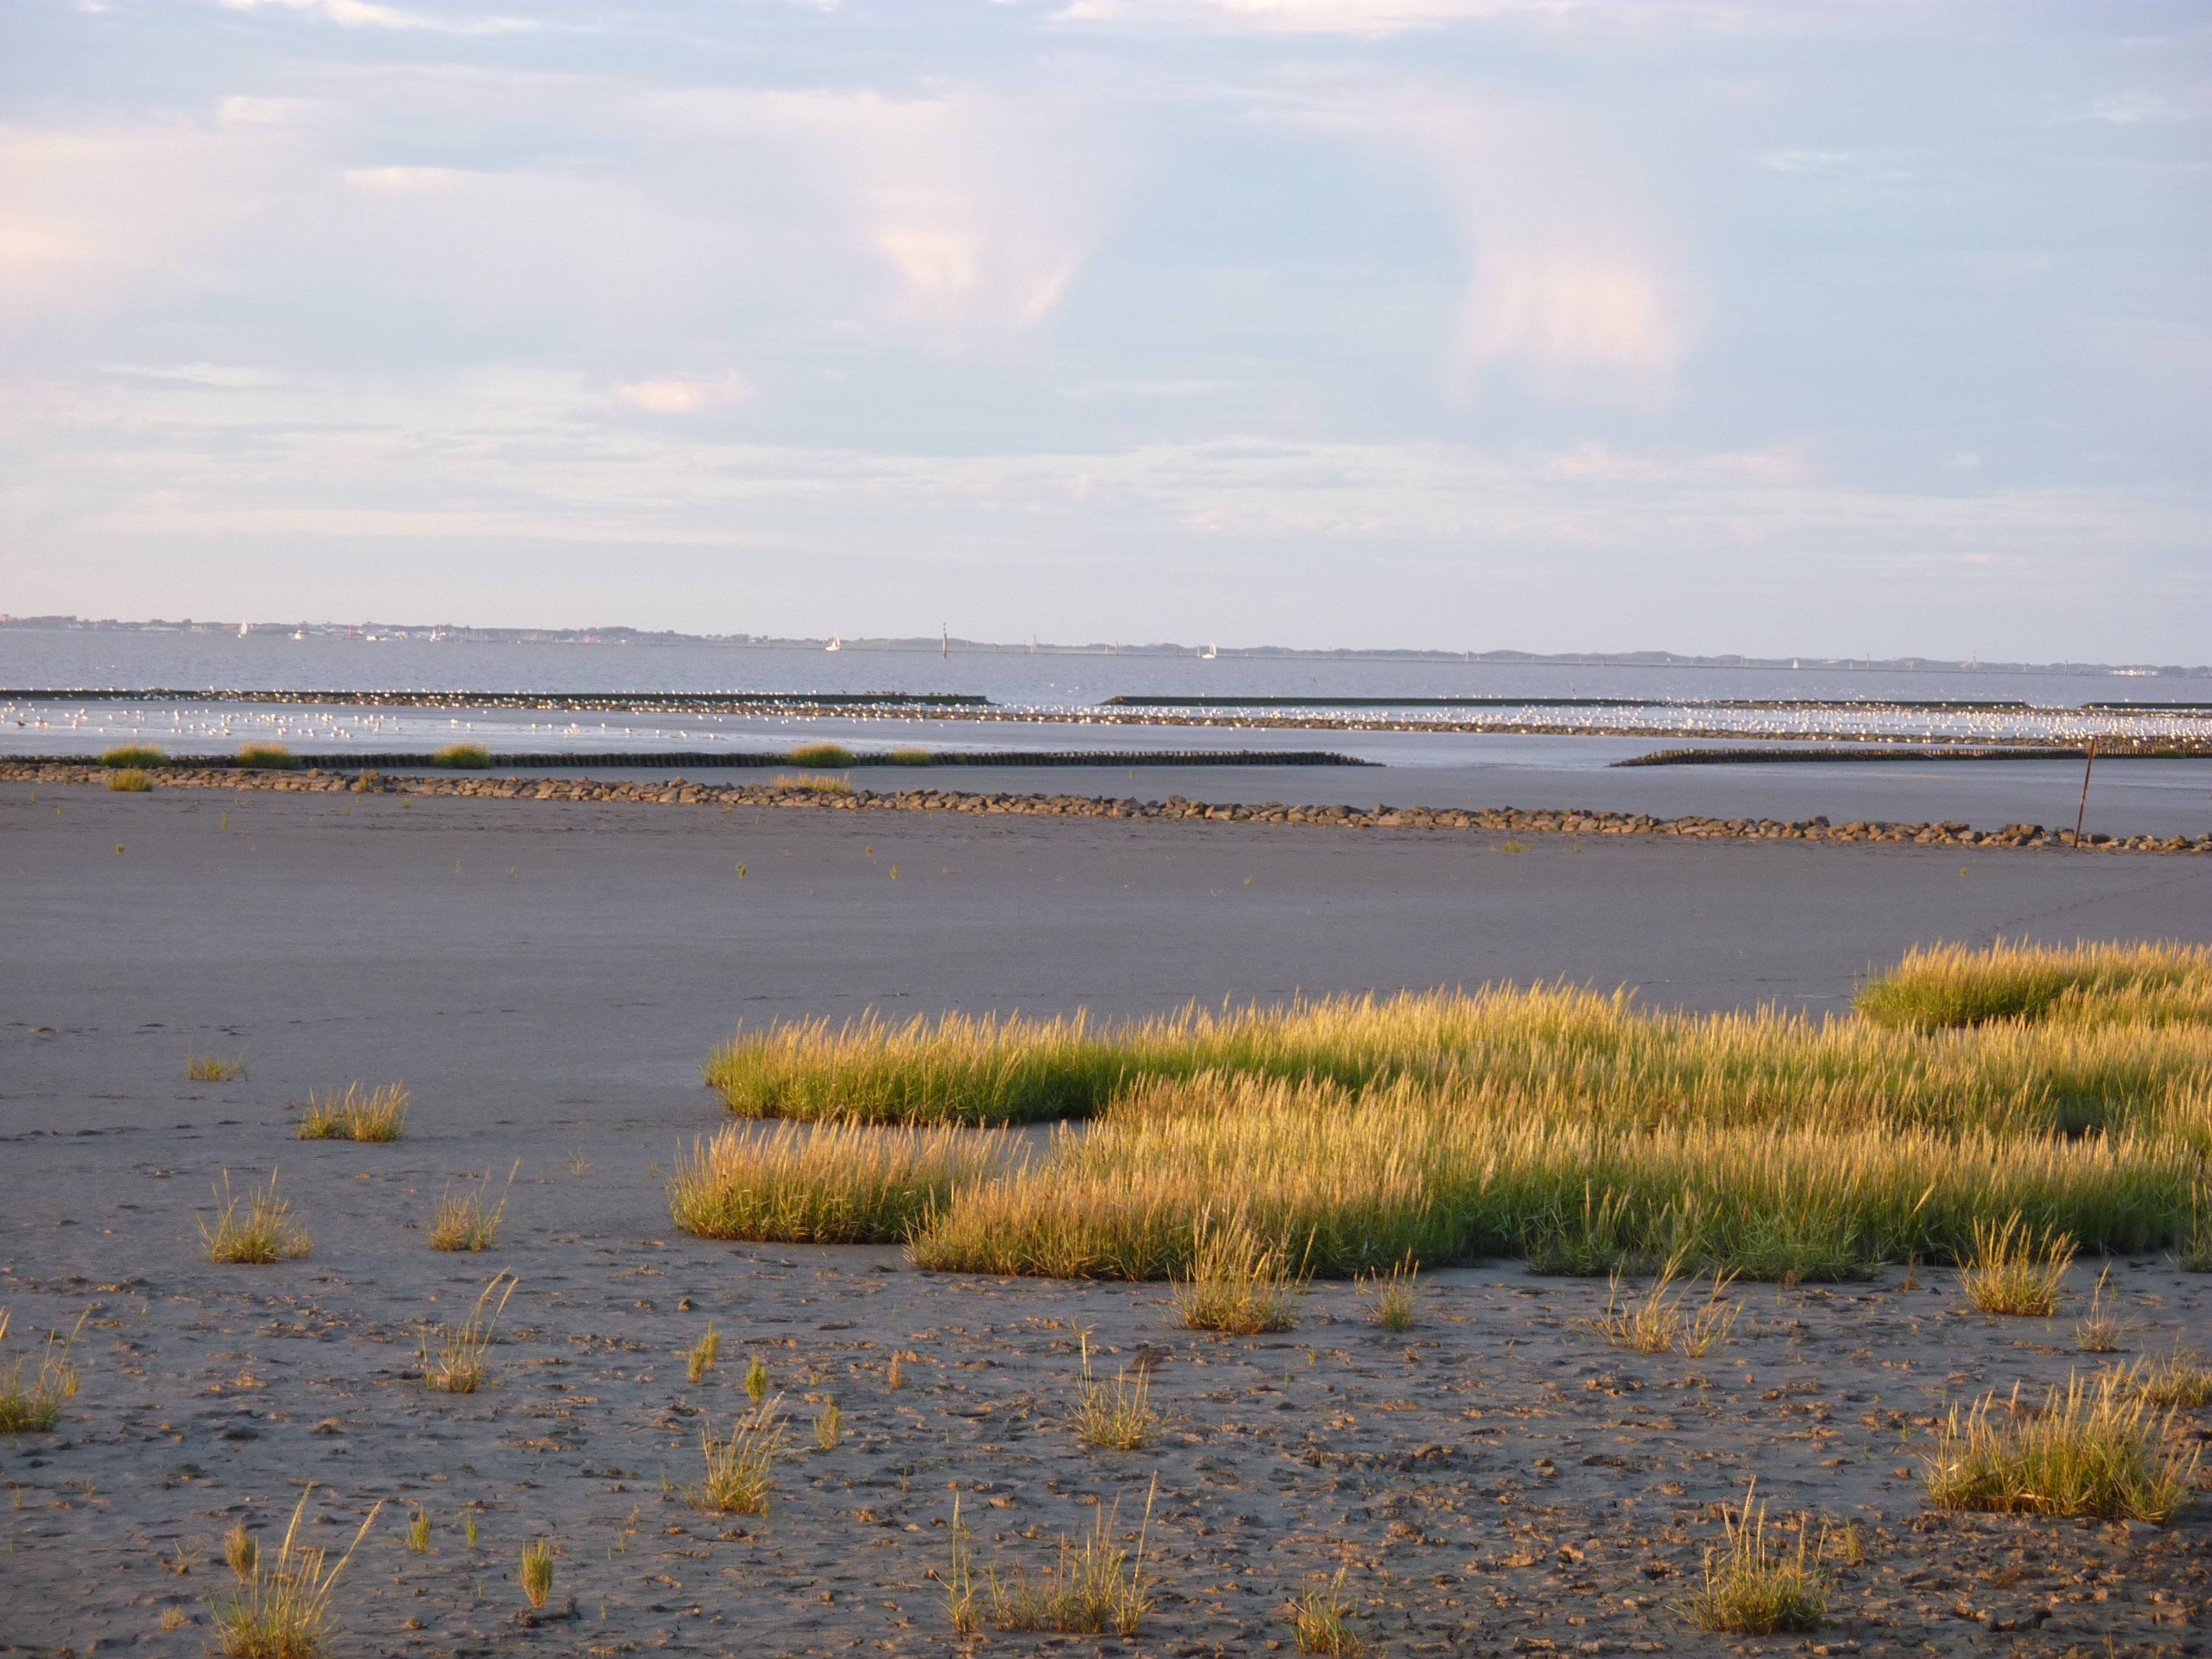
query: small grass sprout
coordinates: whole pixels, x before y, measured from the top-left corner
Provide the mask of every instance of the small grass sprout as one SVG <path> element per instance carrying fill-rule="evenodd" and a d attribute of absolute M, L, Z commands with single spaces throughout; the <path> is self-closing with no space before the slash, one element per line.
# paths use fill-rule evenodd
<path fill-rule="evenodd" d="M 487 1206 L 485 1200 L 490 1173 L 488 1170 L 481 1182 L 456 1197 L 449 1185 L 439 1198 L 429 1237 L 431 1249 L 452 1252 L 481 1252 L 495 1247 L 503 1219 L 505 1207 L 519 1164 L 518 1159 L 511 1169 L 506 1189 L 496 1204 Z"/>
<path fill-rule="evenodd" d="M 311 1091 L 295 1129 L 298 1139 L 337 1139 L 363 1143 L 393 1142 L 404 1138 L 410 1095 L 404 1084 L 395 1083 L 369 1088 L 357 1083 L 348 1085 L 343 1093 L 329 1091 L 319 1098 Z"/>
<path fill-rule="evenodd" d="M 275 1263 L 307 1255 L 312 1247 L 309 1234 L 294 1216 L 289 1201 L 276 1195 L 276 1174 L 273 1170 L 268 1185 L 254 1189 L 242 1200 L 233 1193 L 227 1167 L 216 1193 L 218 1208 L 212 1229 L 203 1217 L 198 1224 L 211 1262 L 255 1265 Z"/>
<path fill-rule="evenodd" d="M 187 1080 L 197 1082 L 222 1082 L 247 1079 L 247 1058 L 244 1050 L 227 1060 L 216 1055 L 195 1054 L 188 1049 L 187 1059 Z"/>
<path fill-rule="evenodd" d="M 804 767 L 830 769 L 850 767 L 854 763 L 854 757 L 849 750 L 836 743 L 825 741 L 800 744 L 788 752 L 787 758 L 791 764 Z"/>
<path fill-rule="evenodd" d="M 281 1543 L 273 1558 L 254 1550 L 234 1591 L 216 1596 L 211 1608 L 222 1653 L 231 1659 L 319 1659 L 325 1648 L 325 1629 L 337 1579 L 381 1511 L 381 1501 L 373 1507 L 343 1556 L 331 1565 L 324 1550 L 296 1544 L 296 1534 L 313 1486 L 303 1492 Z"/>
<path fill-rule="evenodd" d="M 1977 1219 L 1972 1227 L 1973 1252 L 1960 1267 L 1960 1286 L 1976 1307 L 1992 1315 L 2051 1317 L 2059 1305 L 2066 1273 L 2076 1251 L 2073 1239 L 2063 1231 L 2036 1235 L 2016 1211 L 2001 1224 Z"/>
<path fill-rule="evenodd" d="M 843 1429 L 842 1413 L 835 1401 L 831 1401 L 826 1404 L 813 1423 L 817 1448 L 825 1452 L 836 1450 L 842 1442 Z"/>
<path fill-rule="evenodd" d="M 1768 1542 L 1765 1504 L 1754 1502 L 1755 1480 L 1738 1511 L 1722 1506 L 1725 1542 L 1705 1553 L 1704 1583 L 1691 1596 L 1686 1610 L 1698 1626 L 1712 1632 L 1753 1635 L 1802 1632 L 1816 1627 L 1826 1613 L 1827 1586 L 1820 1562 L 1826 1551 L 1825 1535 L 1817 1549 L 1808 1547 L 1808 1524 L 1801 1518 L 1794 1555 Z"/>
<path fill-rule="evenodd" d="M 1612 1277 L 1606 1310 L 1586 1322 L 1612 1345 L 1645 1353 L 1675 1352 L 1692 1358 L 1702 1358 L 1727 1340 L 1741 1312 L 1741 1303 L 1725 1295 L 1734 1274 L 1717 1269 L 1703 1303 L 1689 1305 L 1679 1285 L 1685 1259 L 1678 1254 L 1663 1266 L 1651 1285 L 1639 1296 L 1624 1304 L 1619 1275 Z"/>
<path fill-rule="evenodd" d="M 111 792 L 125 793 L 147 793 L 154 788 L 153 780 L 146 771 L 135 769 L 126 769 L 109 773 L 106 785 Z"/>
<path fill-rule="evenodd" d="M 2202 1449 L 2184 1438 L 2171 1408 L 2158 1407 L 2130 1382 L 2131 1372 L 2106 1370 L 2090 1383 L 2074 1375 L 2063 1391 L 2051 1389 L 2040 1408 L 2021 1406 L 2017 1388 L 2002 1401 L 1993 1391 L 1961 1413 L 1954 1403 L 1926 1464 L 1924 1480 L 1929 1501 L 1942 1509 L 2167 1522 L 2179 1514 L 2194 1492 Z"/>
<path fill-rule="evenodd" d="M 0 1375 L 0 1435 L 50 1431 L 58 1423 L 63 1404 L 76 1394 L 82 1376 L 69 1357 L 88 1316 L 88 1310 L 65 1340 L 56 1331 L 50 1331 L 34 1370 L 25 1379 L 32 1355 L 19 1355 Z M 5 1342 L 9 1326 L 9 1314 L 0 1309 L 0 1342 Z"/>
<path fill-rule="evenodd" d="M 1123 1367 L 1109 1383 L 1093 1377 L 1087 1329 L 1078 1331 L 1081 1350 L 1081 1373 L 1069 1419 L 1079 1442 L 1103 1449 L 1125 1451 L 1140 1449 L 1148 1444 L 1161 1425 L 1161 1415 L 1149 1402 L 1150 1373 L 1141 1369 L 1133 1378 Z"/>
<path fill-rule="evenodd" d="M 299 769 L 304 764 L 283 744 L 256 741 L 244 744 L 237 752 L 235 765 L 250 769 L 275 770 L 291 770 Z"/>
<path fill-rule="evenodd" d="M 531 1607 L 535 1610 L 544 1607 L 551 1591 L 555 1573 L 554 1551 L 549 1540 L 534 1540 L 524 1547 L 520 1555 L 520 1578 L 521 1587 Z"/>
<path fill-rule="evenodd" d="M 694 1506 L 704 1512 L 765 1515 L 775 1485 L 775 1463 L 781 1448 L 783 1429 L 777 1414 L 781 1395 L 760 1402 L 752 1413 L 734 1422 L 726 1435 L 717 1440 L 710 1427 L 702 1427 L 704 1478 L 688 1493 Z"/>
<path fill-rule="evenodd" d="M 2125 1322 L 2112 1313 L 2104 1303 L 2112 1270 L 2107 1262 L 2094 1288 L 2089 1311 L 2075 1324 L 2076 1347 L 2086 1352 L 2109 1353 L 2116 1351 L 2126 1327 Z"/>
<path fill-rule="evenodd" d="M 716 1366 L 722 1341 L 721 1335 L 710 1321 L 706 1331 L 687 1352 L 687 1375 L 690 1382 L 696 1386 Z"/>
<path fill-rule="evenodd" d="M 765 1396 L 769 1381 L 767 1369 L 757 1354 L 750 1358 L 744 1376 L 744 1385 L 749 1397 L 756 1407 L 759 1406 Z"/>
<path fill-rule="evenodd" d="M 464 1534 L 465 1546 L 471 1550 L 477 1547 L 478 1538 L 478 1526 L 477 1514 L 472 1509 L 464 1515 Z"/>
<path fill-rule="evenodd" d="M 405 1537 L 410 1553 L 422 1553 L 428 1552 L 431 1534 L 431 1519 L 427 1509 L 417 1508 L 410 1518 Z"/>
<path fill-rule="evenodd" d="M 1350 1621 L 1353 1603 L 1343 1590 L 1349 1563 L 1345 1563 L 1327 1585 L 1306 1589 L 1291 1605 L 1289 1610 L 1297 1651 L 1329 1659 L 1357 1659 L 1367 1650 Z"/>
<path fill-rule="evenodd" d="M 460 1394 L 474 1393 L 483 1387 L 489 1375 L 489 1355 L 498 1319 L 520 1280 L 508 1273 L 496 1273 L 479 1295 L 467 1319 L 458 1326 L 424 1327 L 422 1343 L 422 1361 L 426 1386 L 434 1390 Z"/>
<path fill-rule="evenodd" d="M 253 1577 L 258 1555 L 258 1542 L 253 1534 L 247 1529 L 243 1522 L 239 1522 L 223 1536 L 224 1560 L 241 1585 Z"/>
<path fill-rule="evenodd" d="M 106 750 L 100 757 L 101 765 L 112 769 L 137 769 L 161 766 L 168 761 L 167 754 L 159 748 L 144 744 L 122 744 Z"/>
<path fill-rule="evenodd" d="M 1286 1243 L 1266 1239 L 1243 1212 L 1217 1219 L 1210 1209 L 1200 1211 L 1194 1225 L 1192 1250 L 1187 1275 L 1173 1280 L 1174 1304 L 1188 1328 L 1249 1336 L 1293 1328 L 1297 1304 L 1308 1284 L 1303 1267 L 1293 1268 Z"/>
<path fill-rule="evenodd" d="M 463 742 L 444 745 L 433 753 L 430 763 L 434 767 L 450 769 L 488 769 L 493 763 L 493 757 L 489 749 L 481 744 Z"/>
<path fill-rule="evenodd" d="M 1418 1323 L 1419 1291 L 1419 1265 L 1408 1253 L 1385 1273 L 1368 1275 L 1366 1287 L 1374 1297 L 1369 1315 L 1370 1322 L 1388 1330 L 1403 1333 Z"/>

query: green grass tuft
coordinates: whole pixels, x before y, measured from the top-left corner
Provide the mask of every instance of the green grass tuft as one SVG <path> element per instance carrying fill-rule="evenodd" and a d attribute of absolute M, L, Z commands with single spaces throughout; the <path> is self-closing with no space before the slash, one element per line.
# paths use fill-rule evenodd
<path fill-rule="evenodd" d="M 792 764 L 803 767 L 832 769 L 850 767 L 856 763 L 853 752 L 839 744 L 830 742 L 816 742 L 799 745 L 789 751 L 786 758 Z"/>
<path fill-rule="evenodd" d="M 264 742 L 249 742 L 240 747 L 235 758 L 235 764 L 246 769 L 267 770 L 290 770 L 301 769 L 304 763 L 291 754 L 284 745 Z"/>
<path fill-rule="evenodd" d="M 2167 942 L 2046 946 L 2000 942 L 1979 951 L 1959 945 L 1915 947 L 1896 968 L 1862 986 L 1853 1002 L 1861 1017 L 1879 1024 L 1922 1030 L 1969 1026 L 2002 1020 L 2078 1024 L 2136 1022 L 2162 1024 L 2212 1024 L 2212 946 Z"/>
<path fill-rule="evenodd" d="M 381 1511 L 381 1501 L 374 1506 L 344 1554 L 332 1565 L 323 1550 L 297 1544 L 296 1534 L 312 1486 L 301 1494 L 283 1540 L 273 1557 L 247 1547 L 235 1590 L 216 1597 L 212 1608 L 222 1652 L 231 1659 L 319 1659 L 325 1649 L 325 1629 L 337 1579 Z"/>
<path fill-rule="evenodd" d="M 144 770 L 128 769 L 110 773 L 106 784 L 111 792 L 127 793 L 145 793 L 154 788 L 153 780 Z"/>
<path fill-rule="evenodd" d="M 295 1128 L 299 1139 L 337 1139 L 364 1143 L 394 1142 L 404 1136 L 410 1097 L 404 1084 L 396 1083 L 371 1088 L 357 1084 L 349 1085 L 342 1094 L 332 1091 L 319 1098 L 311 1092 Z"/>
<path fill-rule="evenodd" d="M 306 1230 L 294 1217 L 289 1201 L 276 1196 L 275 1171 L 266 1187 L 257 1189 L 242 1200 L 233 1194 L 227 1168 L 216 1191 L 218 1206 L 214 1227 L 203 1218 L 198 1223 L 210 1261 L 216 1263 L 264 1265 L 307 1255 L 312 1243 Z"/>
<path fill-rule="evenodd" d="M 817 1127 L 784 1123 L 766 1133 L 728 1126 L 678 1159 L 667 1189 L 672 1220 L 684 1231 L 706 1237 L 824 1243 L 902 1243 L 948 1202 L 957 1190 L 1009 1167 L 1014 1150 L 1004 1130 L 909 1129 L 835 1123 Z"/>
<path fill-rule="evenodd" d="M 32 1356 L 19 1355 L 0 1376 L 0 1435 L 51 1431 L 58 1423 L 63 1405 L 77 1393 L 82 1376 L 70 1358 L 75 1341 L 89 1316 L 87 1312 L 65 1340 L 58 1331 L 50 1332 L 34 1371 L 25 1380 Z M 0 1343 L 6 1340 L 9 1324 L 9 1311 L 0 1309 Z"/>
<path fill-rule="evenodd" d="M 1687 1612 L 1698 1627 L 1718 1632 L 1757 1635 L 1802 1632 L 1815 1628 L 1826 1615 L 1827 1583 L 1819 1560 L 1824 1549 L 1808 1549 L 1806 1522 L 1800 1518 L 1798 1545 L 1793 1555 L 1769 1544 L 1765 1504 L 1754 1504 L 1749 1489 L 1742 1508 L 1735 1513 L 1723 1506 L 1725 1545 L 1706 1551 L 1704 1583 L 1690 1598 Z"/>
<path fill-rule="evenodd" d="M 2166 1523 L 2179 1513 L 2195 1492 L 2201 1449 L 2183 1437 L 2171 1410 L 2156 1407 L 2142 1392 L 2132 1373 L 2106 1370 L 2090 1385 L 2075 1375 L 2063 1393 L 2053 1389 L 2039 1409 L 2021 1406 L 2016 1388 L 2009 1401 L 1987 1395 L 1962 1414 L 1954 1404 L 1924 1473 L 1929 1498 L 1938 1508 Z"/>
<path fill-rule="evenodd" d="M 884 757 L 888 763 L 912 767 L 925 767 L 935 764 L 937 757 L 933 750 L 921 746 L 902 746 L 892 750 Z"/>
<path fill-rule="evenodd" d="M 482 744 L 472 743 L 456 743 L 441 747 L 432 755 L 430 763 L 434 767 L 453 769 L 486 769 L 493 765 L 493 757 L 488 748 Z"/>
<path fill-rule="evenodd" d="M 125 744 L 109 748 L 100 757 L 101 765 L 112 769 L 142 769 L 162 766 L 168 762 L 169 757 L 161 749 L 144 744 Z"/>

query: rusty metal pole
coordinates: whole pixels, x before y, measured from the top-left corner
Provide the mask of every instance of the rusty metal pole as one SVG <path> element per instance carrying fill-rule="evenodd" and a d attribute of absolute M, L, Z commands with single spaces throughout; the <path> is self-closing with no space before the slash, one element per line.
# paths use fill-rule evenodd
<path fill-rule="evenodd" d="M 2086 805 L 2097 747 L 2097 738 L 2094 734 L 2088 744 L 2080 807 L 2078 811 L 2075 844 L 2078 848 L 2082 843 L 2083 825 L 2086 817 Z"/>

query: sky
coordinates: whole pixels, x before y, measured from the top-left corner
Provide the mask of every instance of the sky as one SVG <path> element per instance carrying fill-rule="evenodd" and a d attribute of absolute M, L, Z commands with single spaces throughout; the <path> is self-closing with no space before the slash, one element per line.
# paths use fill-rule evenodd
<path fill-rule="evenodd" d="M 2212 650 L 2212 6 L 2108 0 L 9 0 L 0 7 L 0 613 L 668 628 L 699 632 L 1373 647 L 2195 662 Z"/>

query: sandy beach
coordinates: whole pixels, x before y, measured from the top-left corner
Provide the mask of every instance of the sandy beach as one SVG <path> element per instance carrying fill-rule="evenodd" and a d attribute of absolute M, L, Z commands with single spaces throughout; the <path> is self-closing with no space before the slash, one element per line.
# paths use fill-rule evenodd
<path fill-rule="evenodd" d="M 315 1541 L 343 1543 L 377 1498 L 388 1503 L 337 1595 L 335 1651 L 401 1654 L 954 1652 L 941 1587 L 956 1492 L 984 1563 L 1036 1571 L 1106 1504 L 1133 1535 L 1158 1477 L 1146 1548 L 1154 1603 L 1135 1639 L 991 1635 L 983 1650 L 1234 1654 L 1290 1648 L 1285 1603 L 1344 1569 L 1362 1632 L 1378 1652 L 2198 1652 L 2212 1538 L 2202 1504 L 2172 1528 L 1936 1515 L 1918 1492 L 1919 1452 L 1951 1403 L 2090 1368 L 2071 1331 L 2100 1263 L 2076 1264 L 2071 1306 L 2049 1322 L 1974 1313 L 1945 1268 L 1827 1288 L 1743 1285 L 1733 1340 L 1699 1360 L 1620 1351 L 1584 1326 L 1607 1288 L 1494 1262 L 1433 1273 L 1413 1330 L 1382 1331 L 1354 1285 L 1317 1285 L 1291 1332 L 1243 1340 L 1181 1330 L 1160 1288 L 922 1274 L 892 1249 L 712 1245 L 672 1231 L 661 1188 L 674 1155 L 727 1118 L 697 1063 L 743 1021 L 951 1008 L 1150 1014 L 1185 1000 L 1568 977 L 1686 1008 L 1843 1007 L 1857 975 L 1929 939 L 2207 936 L 2212 872 L 2198 860 L 1932 848 L 1499 837 L 1418 831 L 836 814 L 11 787 L 0 793 L 7 1066 L 0 1134 L 10 1200 L 0 1295 L 21 1336 L 90 1316 L 76 1350 L 85 1379 L 57 1432 L 0 1443 L 9 1495 L 0 1652 L 202 1651 L 229 1527 L 280 1528 L 307 1480 Z M 1719 1516 L 1753 1476 L 1775 1506 L 1859 1539 L 1819 1632 L 1765 1640 L 1705 1636 L 1680 1611 Z M 727 1425 L 757 1355 L 792 1423 L 767 1518 L 703 1515 L 687 1502 L 702 1425 Z M 194 1228 L 222 1171 L 289 1194 L 314 1237 L 306 1259 L 265 1267 L 210 1266 Z M 1067 1431 L 1082 1328 L 1103 1368 L 1146 1367 L 1165 1431 L 1144 1452 L 1091 1451 Z M 453 1317 L 496 1269 L 520 1276 L 483 1393 L 431 1395 L 420 1379 L 421 1322 Z M 2206 1283 L 2157 1257 L 2114 1266 L 2125 1361 L 2207 1329 Z M 408 1137 L 391 1146 L 295 1141 L 287 1107 L 313 1088 L 401 1079 L 415 1091 Z M 445 1185 L 520 1161 L 504 1238 L 482 1257 L 433 1254 L 421 1233 Z M 538 1536 L 557 1552 L 551 1623 L 518 1624 L 517 1553 Z M 243 1052 L 246 1080 L 187 1083 L 185 1054 Z M 726 1342 L 720 1367 L 694 1385 L 681 1357 L 712 1321 Z M 811 1424 L 834 1400 L 846 1428 L 824 1450 Z M 431 1516 L 426 1553 L 403 1537 L 416 1507 Z"/>

